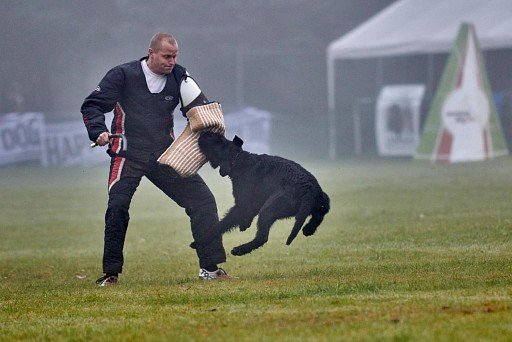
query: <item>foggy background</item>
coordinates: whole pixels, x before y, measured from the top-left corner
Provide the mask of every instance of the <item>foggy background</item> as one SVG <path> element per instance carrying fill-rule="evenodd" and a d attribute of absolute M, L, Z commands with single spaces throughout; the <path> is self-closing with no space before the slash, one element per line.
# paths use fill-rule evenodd
<path fill-rule="evenodd" d="M 180 48 L 178 63 L 186 67 L 210 100 L 220 101 L 226 110 L 249 106 L 269 111 L 273 114 L 271 141 L 272 153 L 306 157 L 327 156 L 326 48 L 328 44 L 390 4 L 393 0 L 279 0 L 172 1 L 156 0 L 144 2 L 126 0 L 50 1 L 0 0 L 0 24 L 2 35 L 0 42 L 1 58 L 0 113 L 38 111 L 44 112 L 47 121 L 74 120 L 81 118 L 80 107 L 83 100 L 96 86 L 107 71 L 113 66 L 145 56 L 149 41 L 153 34 L 161 30 L 176 35 Z M 356 67 L 348 80 L 359 78 Z M 340 138 L 342 144 L 345 138 L 350 145 L 349 136 Z"/>
<path fill-rule="evenodd" d="M 178 63 L 186 67 L 208 97 L 222 104 L 225 113 L 250 106 L 272 113 L 270 141 L 271 153 L 296 158 L 327 158 L 328 142 L 326 51 L 327 45 L 391 4 L 394 0 L 271 0 L 175 1 L 154 0 L 143 3 L 129 0 L 52 1 L 0 0 L 0 26 L 2 31 L 0 69 L 0 114 L 12 112 L 43 112 L 47 122 L 81 119 L 80 108 L 82 101 L 96 86 L 108 70 L 116 65 L 146 56 L 149 39 L 160 30 L 176 35 L 180 48 Z M 353 114 L 356 110 L 361 116 L 362 140 L 361 156 L 376 156 L 375 127 L 375 103 L 380 90 L 386 85 L 418 83 L 427 85 L 420 117 L 424 121 L 447 59 L 448 53 L 426 54 L 393 57 L 338 60 L 335 67 L 336 87 L 337 152 L 339 157 L 355 156 Z M 512 79 L 510 72 L 512 49 L 482 50 L 493 92 L 502 98 L 498 111 L 508 146 L 512 149 Z M 175 116 L 180 117 L 180 112 L 175 110 Z M 428 72 L 430 62 L 432 74 Z"/>

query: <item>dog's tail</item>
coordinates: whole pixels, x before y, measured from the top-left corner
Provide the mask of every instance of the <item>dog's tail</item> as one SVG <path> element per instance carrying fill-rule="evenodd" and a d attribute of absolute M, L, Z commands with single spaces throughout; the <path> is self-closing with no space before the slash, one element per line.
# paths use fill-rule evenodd
<path fill-rule="evenodd" d="M 295 217 L 295 223 L 289 236 L 286 242 L 289 246 L 298 234 L 307 217 L 311 214 L 314 206 L 315 201 L 315 197 L 309 195 L 304 197 L 302 201 Z"/>
<path fill-rule="evenodd" d="M 321 192 L 321 194 L 317 198 L 315 205 L 312 210 L 312 216 L 310 220 L 304 227 L 302 231 L 305 236 L 309 236 L 314 234 L 316 230 L 323 220 L 325 215 L 329 212 L 330 208 L 330 200 L 328 196 L 325 192 Z"/>

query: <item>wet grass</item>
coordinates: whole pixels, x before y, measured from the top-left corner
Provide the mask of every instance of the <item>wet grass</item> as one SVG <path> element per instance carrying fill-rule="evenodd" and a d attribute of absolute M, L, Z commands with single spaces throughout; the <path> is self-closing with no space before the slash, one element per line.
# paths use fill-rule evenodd
<path fill-rule="evenodd" d="M 187 246 L 191 240 L 188 219 L 183 211 L 144 180 L 132 202 L 130 226 L 125 247 L 125 268 L 119 287 L 98 289 L 93 282 L 100 274 L 106 189 L 106 166 L 82 169 L 52 169 L 13 167 L 0 169 L 0 340 L 304 340 L 511 340 L 512 330 L 512 161 L 506 158 L 489 162 L 452 165 L 380 160 L 329 162 L 304 161 L 304 165 L 314 173 L 331 198 L 332 209 L 315 235 L 309 238 L 300 235 L 290 247 L 284 244 L 292 225 L 290 220 L 279 222 L 273 227 L 268 245 L 244 257 L 229 256 L 225 267 L 235 279 L 222 282 L 202 282 L 197 279 L 196 253 Z M 218 200 L 220 213 L 232 206 L 231 184 L 206 168 L 202 173 Z M 235 232 L 225 236 L 226 250 L 252 238 L 254 231 L 253 226 L 245 232 Z"/>

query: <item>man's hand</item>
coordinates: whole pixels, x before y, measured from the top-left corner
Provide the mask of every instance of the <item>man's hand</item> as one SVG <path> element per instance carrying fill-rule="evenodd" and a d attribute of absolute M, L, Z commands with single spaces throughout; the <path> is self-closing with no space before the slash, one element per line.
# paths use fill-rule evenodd
<path fill-rule="evenodd" d="M 110 136 L 109 132 L 104 132 L 100 134 L 96 140 L 96 144 L 99 146 L 103 146 L 107 145 L 110 141 Z"/>

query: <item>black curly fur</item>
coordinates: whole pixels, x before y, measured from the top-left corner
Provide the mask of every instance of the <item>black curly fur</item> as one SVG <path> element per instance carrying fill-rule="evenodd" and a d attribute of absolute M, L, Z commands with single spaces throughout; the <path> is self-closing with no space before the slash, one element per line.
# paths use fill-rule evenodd
<path fill-rule="evenodd" d="M 219 167 L 220 176 L 229 176 L 232 182 L 235 204 L 226 214 L 216 227 L 198 243 L 202 243 L 208 241 L 219 234 L 223 234 L 238 227 L 243 231 L 249 228 L 255 216 L 258 215 L 256 238 L 249 242 L 236 247 L 230 252 L 234 255 L 244 255 L 263 245 L 267 242 L 270 228 L 276 220 L 294 216 L 295 223 L 286 242 L 287 246 L 294 240 L 308 216 L 311 215 L 311 219 L 302 229 L 305 236 L 313 235 L 330 209 L 330 201 L 328 195 L 323 191 L 314 176 L 297 163 L 280 157 L 267 155 L 260 155 L 247 152 L 242 149 L 243 141 L 237 137 L 230 141 L 221 135 L 209 132 L 203 132 L 199 139 L 199 147 L 214 168 Z"/>

